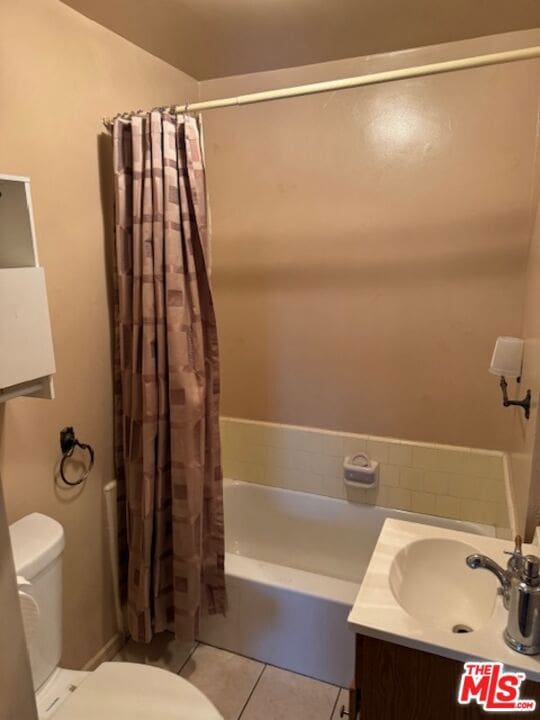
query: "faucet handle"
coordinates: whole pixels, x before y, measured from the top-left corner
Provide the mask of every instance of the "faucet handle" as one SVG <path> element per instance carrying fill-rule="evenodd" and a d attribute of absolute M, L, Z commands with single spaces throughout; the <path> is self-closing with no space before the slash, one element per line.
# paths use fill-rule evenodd
<path fill-rule="evenodd" d="M 515 546 L 513 551 L 504 551 L 504 554 L 515 556 L 513 555 L 521 555 L 522 553 L 522 538 L 520 535 L 516 535 L 515 538 L 514 543 L 515 541 Z"/>
<path fill-rule="evenodd" d="M 522 538 L 519 534 L 515 538 L 515 546 L 513 551 L 504 551 L 504 553 L 510 556 L 507 566 L 508 571 L 514 574 L 520 574 L 523 565 L 522 542 Z"/>

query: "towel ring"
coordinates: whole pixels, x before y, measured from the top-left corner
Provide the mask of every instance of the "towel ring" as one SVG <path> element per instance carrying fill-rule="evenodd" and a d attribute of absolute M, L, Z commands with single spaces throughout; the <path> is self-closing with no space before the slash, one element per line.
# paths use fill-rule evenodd
<path fill-rule="evenodd" d="M 94 465 L 94 451 L 91 445 L 79 442 L 75 435 L 73 427 L 65 427 L 60 433 L 60 444 L 62 453 L 62 457 L 59 468 L 60 476 L 63 482 L 69 486 L 78 486 L 86 480 Z M 68 480 L 65 475 L 65 464 L 72 456 L 76 446 L 88 452 L 89 456 L 89 461 L 88 466 L 81 476 L 75 480 Z"/>

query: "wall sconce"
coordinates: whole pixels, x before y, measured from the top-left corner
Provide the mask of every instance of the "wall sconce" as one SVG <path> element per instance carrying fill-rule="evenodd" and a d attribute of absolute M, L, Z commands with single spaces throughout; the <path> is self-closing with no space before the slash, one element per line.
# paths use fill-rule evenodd
<path fill-rule="evenodd" d="M 524 342 L 522 338 L 506 337 L 499 337 L 496 342 L 489 370 L 491 373 L 501 377 L 500 386 L 502 390 L 504 407 L 514 406 L 518 406 L 523 408 L 526 420 L 530 418 L 531 391 L 527 390 L 526 397 L 522 400 L 509 400 L 508 398 L 506 377 L 516 378 L 518 383 L 521 381 L 521 374 Z"/>

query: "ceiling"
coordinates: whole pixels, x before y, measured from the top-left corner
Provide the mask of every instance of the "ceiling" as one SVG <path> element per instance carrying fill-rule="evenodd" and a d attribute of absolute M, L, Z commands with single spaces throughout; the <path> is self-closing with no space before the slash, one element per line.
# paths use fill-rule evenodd
<path fill-rule="evenodd" d="M 516 30 L 540 27 L 540 0 L 62 0 L 69 6 L 199 80 L 314 63 L 458 40 Z"/>

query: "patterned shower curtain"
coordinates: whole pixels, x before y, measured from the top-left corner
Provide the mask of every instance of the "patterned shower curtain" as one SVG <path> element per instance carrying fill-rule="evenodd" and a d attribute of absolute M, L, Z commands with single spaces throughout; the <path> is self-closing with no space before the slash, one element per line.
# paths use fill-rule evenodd
<path fill-rule="evenodd" d="M 115 190 L 115 303 L 116 329 L 115 358 L 115 457 L 120 499 L 119 512 L 121 567 L 124 571 L 129 633 L 135 640 L 149 642 L 154 633 L 169 629 L 180 639 L 196 638 L 201 611 L 216 613 L 225 611 L 223 493 L 219 433 L 219 372 L 217 331 L 209 279 L 209 247 L 204 164 L 200 129 L 196 118 L 155 111 L 149 114 L 115 119 L 113 130 Z"/>

